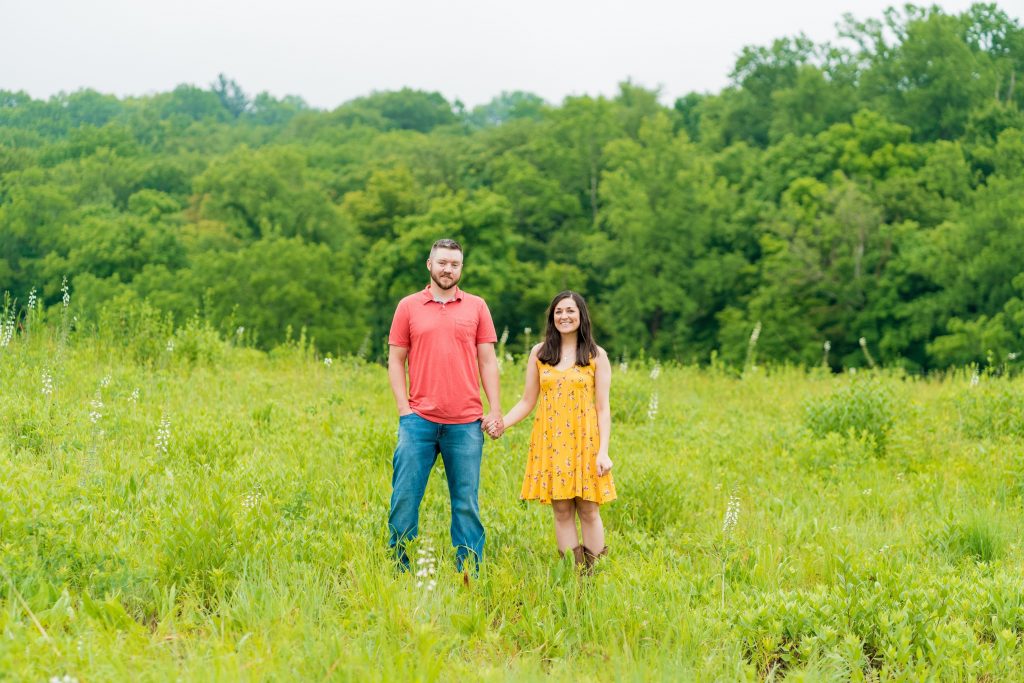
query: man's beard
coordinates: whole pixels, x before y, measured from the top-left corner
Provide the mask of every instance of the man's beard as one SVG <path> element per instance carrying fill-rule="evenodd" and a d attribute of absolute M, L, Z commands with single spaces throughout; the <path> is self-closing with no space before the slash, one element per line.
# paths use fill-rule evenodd
<path fill-rule="evenodd" d="M 456 286 L 460 280 L 460 276 L 452 275 L 451 278 L 451 283 L 447 286 L 441 281 L 440 276 L 436 275 L 432 270 L 431 272 L 431 278 L 434 283 L 443 290 L 447 291 Z"/>

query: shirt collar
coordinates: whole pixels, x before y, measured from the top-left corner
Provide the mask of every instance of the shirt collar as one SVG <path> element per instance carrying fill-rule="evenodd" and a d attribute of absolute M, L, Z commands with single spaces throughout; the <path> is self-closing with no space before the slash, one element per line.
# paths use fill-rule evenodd
<path fill-rule="evenodd" d="M 422 292 L 422 303 L 425 304 L 436 301 L 431 291 L 429 283 Z M 454 297 L 445 303 L 450 303 L 454 301 L 460 301 L 463 297 L 463 291 L 456 285 L 454 288 Z"/>

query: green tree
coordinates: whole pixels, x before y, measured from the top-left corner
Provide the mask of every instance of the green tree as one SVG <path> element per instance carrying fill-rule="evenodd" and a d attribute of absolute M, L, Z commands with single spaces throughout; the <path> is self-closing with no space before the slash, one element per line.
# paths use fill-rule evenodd
<path fill-rule="evenodd" d="M 342 203 L 342 209 L 352 222 L 356 230 L 370 242 L 391 241 L 399 235 L 397 222 L 404 217 L 420 213 L 425 210 L 428 202 L 428 196 L 405 165 L 394 168 L 379 170 L 371 176 L 364 189 L 347 193 Z"/>
<path fill-rule="evenodd" d="M 538 165 L 557 179 L 566 191 L 578 197 L 586 217 L 593 226 L 597 225 L 599 209 L 599 185 L 605 166 L 604 148 L 610 141 L 623 136 L 625 132 L 615 104 L 604 98 L 572 97 L 566 99 L 561 108 L 552 112 L 551 127 L 530 143 L 529 155 Z"/>
<path fill-rule="evenodd" d="M 423 288 L 430 281 L 426 265 L 430 247 L 435 240 L 445 237 L 457 240 L 463 246 L 465 259 L 462 284 L 468 291 L 486 298 L 498 329 L 507 324 L 513 327 L 533 313 L 522 311 L 520 298 L 509 294 L 520 290 L 525 277 L 515 256 L 516 238 L 512 229 L 512 211 L 506 198 L 488 190 L 443 194 L 432 199 L 422 214 L 408 215 L 399 220 L 394 238 L 381 239 L 373 244 L 366 256 L 366 269 L 369 288 L 382 304 L 371 311 L 372 338 L 380 341 L 387 335 L 396 302 L 406 295 Z"/>
<path fill-rule="evenodd" d="M 487 103 L 473 108 L 472 112 L 466 116 L 467 123 L 476 128 L 482 128 L 490 126 L 499 126 L 509 121 L 520 119 L 539 119 L 544 115 L 547 105 L 543 99 L 535 94 L 521 91 L 503 91 L 500 95 L 494 98 Z"/>
<path fill-rule="evenodd" d="M 219 74 L 217 80 L 210 87 L 211 91 L 216 95 L 222 106 L 233 118 L 240 118 L 250 107 L 250 102 L 240 85 L 234 79 L 229 79 L 223 74 Z"/>
<path fill-rule="evenodd" d="M 450 105 L 440 93 L 403 88 L 402 90 L 378 92 L 347 102 L 333 112 L 332 117 L 337 121 L 346 125 L 363 124 L 384 130 L 395 129 L 428 132 L 439 126 L 456 123 L 457 118 Z"/>
<path fill-rule="evenodd" d="M 710 96 L 694 92 L 690 92 L 684 96 L 676 99 L 673 106 L 677 116 L 677 130 L 680 128 L 685 131 L 689 138 L 696 142 L 701 142 L 701 103 Z"/>
<path fill-rule="evenodd" d="M 202 308 L 205 316 L 219 325 L 232 324 L 245 327 L 259 342 L 263 348 L 271 348 L 285 340 L 289 327 L 296 338 L 303 328 L 320 348 L 337 353 L 356 353 L 365 338 L 367 327 L 362 316 L 352 313 L 366 309 L 367 295 L 355 280 L 357 253 L 335 252 L 324 244 L 310 244 L 298 237 L 269 237 L 252 243 L 234 252 L 209 252 L 198 255 L 183 281 L 197 309 Z"/>
<path fill-rule="evenodd" d="M 98 206 L 77 213 L 75 221 L 66 225 L 60 230 L 53 249 L 41 260 L 40 273 L 42 280 L 48 282 L 59 281 L 63 275 L 89 273 L 99 278 L 114 278 L 128 283 L 146 264 L 161 264 L 173 269 L 185 265 L 185 252 L 178 238 L 178 225 L 173 221 L 161 220 L 160 208 L 152 209 L 148 215 L 121 214 Z"/>
<path fill-rule="evenodd" d="M 244 112 L 246 121 L 250 121 L 261 125 L 278 127 L 288 123 L 296 115 L 309 110 L 309 106 L 301 97 L 290 95 L 279 100 L 266 92 L 261 92 L 254 97 Z"/>
<path fill-rule="evenodd" d="M 586 226 L 578 197 L 565 191 L 557 180 L 544 173 L 537 165 L 514 154 L 508 153 L 493 161 L 489 170 L 496 179 L 494 190 L 509 200 L 514 222 L 514 231 L 520 236 L 518 256 L 521 260 L 542 264 L 550 260 L 564 258 L 564 254 L 578 248 L 578 237 Z"/>
<path fill-rule="evenodd" d="M 204 90 L 192 85 L 182 84 L 169 93 L 160 94 L 145 103 L 145 107 L 141 113 L 143 118 L 148 118 L 150 107 L 154 110 L 158 119 L 170 119 L 182 123 L 204 120 L 225 121 L 229 115 L 218 94 L 210 90 Z"/>
<path fill-rule="evenodd" d="M 595 261 L 600 264 L 599 276 L 606 273 L 608 288 L 601 300 L 618 348 L 638 344 L 657 354 L 702 356 L 715 346 L 716 313 L 740 295 L 749 269 L 730 213 L 736 199 L 726 183 L 714 173 L 712 165 L 683 134 L 674 135 L 669 117 L 662 112 L 641 125 L 638 140 L 620 139 L 608 145 L 609 167 L 601 187 L 602 217 L 608 233 L 592 241 Z"/>
<path fill-rule="evenodd" d="M 811 364 L 821 361 L 823 343 L 828 340 L 841 363 L 864 364 L 857 341 L 863 336 L 873 345 L 878 343 L 884 321 L 878 319 L 877 308 L 886 306 L 894 286 L 890 263 L 896 258 L 901 236 L 900 227 L 884 224 L 882 211 L 854 183 L 840 176 L 832 187 L 812 178 L 797 179 L 785 192 L 778 212 L 762 240 L 764 252 L 759 287 L 750 300 L 745 326 L 759 320 L 763 326 L 758 348 L 770 357 Z"/>
<path fill-rule="evenodd" d="M 0 205 L 0 272 L 3 276 L 3 288 L 15 291 L 26 290 L 42 282 L 36 263 L 57 248 L 55 237 L 70 221 L 75 207 L 73 199 L 56 187 L 45 182 L 45 176 L 40 169 L 34 168 L 15 174 L 7 174 L 4 179 L 4 200 Z"/>
<path fill-rule="evenodd" d="M 841 33 L 857 42 L 861 48 L 859 56 L 863 64 L 860 85 L 864 100 L 870 107 L 879 109 L 896 120 L 909 126 L 917 140 L 953 139 L 963 132 L 972 108 L 996 90 L 996 73 L 987 54 L 972 50 L 966 39 L 962 21 L 935 8 L 926 9 L 907 4 L 902 13 L 892 8 L 886 11 L 884 21 L 872 20 L 857 22 L 848 17 Z"/>
<path fill-rule="evenodd" d="M 774 99 L 775 93 L 784 89 L 793 89 L 797 84 L 801 67 L 811 60 L 815 45 L 803 35 L 797 37 L 776 40 L 770 47 L 750 46 L 744 47 L 730 75 L 734 87 L 721 94 L 724 105 L 722 134 L 726 145 L 736 141 L 743 140 L 758 146 L 767 146 L 775 106 Z"/>
<path fill-rule="evenodd" d="M 334 203 L 315 172 L 308 169 L 305 157 L 300 150 L 292 147 L 276 147 L 263 150 L 240 149 L 210 165 L 194 182 L 198 215 L 203 219 L 222 222 L 234 236 L 245 242 L 272 236 L 300 236 L 310 241 L 341 246 L 349 236 L 344 215 Z"/>
<path fill-rule="evenodd" d="M 774 90 L 772 94 L 772 116 L 768 131 L 768 139 L 777 141 L 788 135 L 811 135 L 821 132 L 833 124 L 849 120 L 857 108 L 856 92 L 852 78 L 842 79 L 815 66 L 805 64 L 798 67 L 792 85 Z"/>

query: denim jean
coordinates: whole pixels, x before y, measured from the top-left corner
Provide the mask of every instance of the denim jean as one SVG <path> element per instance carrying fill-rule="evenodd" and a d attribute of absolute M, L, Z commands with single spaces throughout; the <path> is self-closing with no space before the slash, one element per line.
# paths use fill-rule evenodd
<path fill-rule="evenodd" d="M 393 458 L 392 492 L 388 524 L 390 534 L 389 543 L 402 567 L 410 567 L 405 545 L 418 535 L 419 510 L 430 472 L 439 453 L 443 460 L 451 503 L 451 542 L 456 551 L 456 566 L 461 571 L 467 558 L 472 556 L 478 564 L 482 560 L 485 535 L 480 519 L 478 496 L 483 443 L 484 439 L 480 420 L 464 424 L 443 424 L 432 422 L 414 413 L 399 417 L 398 441 Z"/>

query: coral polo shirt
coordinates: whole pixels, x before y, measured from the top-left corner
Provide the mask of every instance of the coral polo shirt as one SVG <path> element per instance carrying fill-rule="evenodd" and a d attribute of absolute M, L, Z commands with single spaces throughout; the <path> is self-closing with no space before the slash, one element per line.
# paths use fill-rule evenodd
<path fill-rule="evenodd" d="M 400 301 L 395 312 L 389 336 L 389 344 L 409 349 L 408 357 L 410 386 L 408 403 L 415 413 L 431 421 L 444 424 L 462 424 L 481 419 L 483 412 L 480 391 L 477 344 L 497 342 L 494 325 L 486 304 L 482 298 L 454 288 L 454 298 L 444 303 L 434 300 L 429 286 L 422 291 L 407 296 Z"/>

